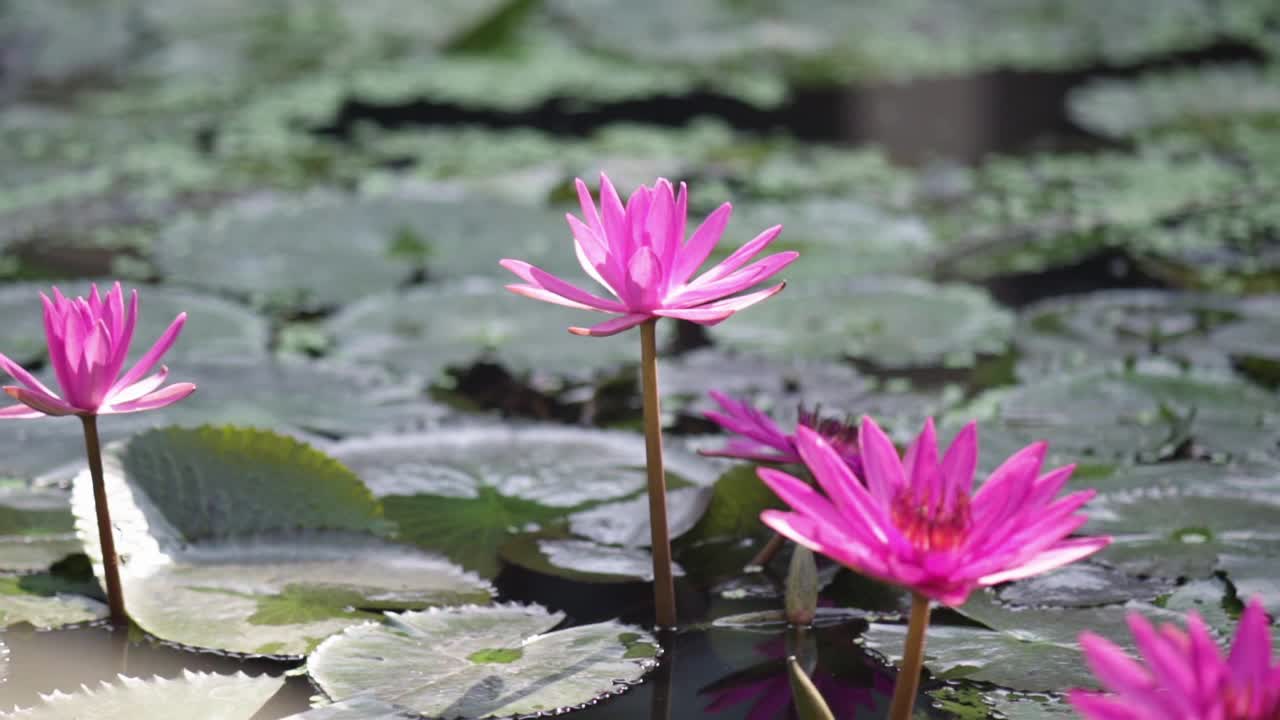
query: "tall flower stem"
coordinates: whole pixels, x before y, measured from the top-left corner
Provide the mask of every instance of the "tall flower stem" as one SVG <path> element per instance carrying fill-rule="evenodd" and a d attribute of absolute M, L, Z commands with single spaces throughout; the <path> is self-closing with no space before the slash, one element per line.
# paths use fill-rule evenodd
<path fill-rule="evenodd" d="M 106 494 L 100 443 L 95 415 L 82 415 L 86 450 L 92 481 L 99 536 L 111 621 L 115 626 L 126 626 L 127 622 L 119 573 L 118 558 L 115 548 L 112 527 Z"/>
<path fill-rule="evenodd" d="M 926 630 L 929 622 L 930 604 L 929 598 L 914 592 L 902 665 L 896 683 L 889 716 L 889 720 L 909 720 L 918 690 L 923 660 Z"/>
<path fill-rule="evenodd" d="M 785 539 L 782 535 L 775 533 L 756 555 L 748 562 L 746 567 L 751 568 L 755 567 L 764 568 L 772 560 L 785 544 Z"/>
<path fill-rule="evenodd" d="M 656 319 L 650 319 L 640 325 L 642 353 L 641 364 L 644 424 L 646 440 L 646 457 L 652 554 L 653 559 L 656 623 L 659 628 L 674 628 L 677 624 L 670 543 L 667 518 L 666 487 L 663 459 L 662 437 L 658 383 L 656 340 Z"/>

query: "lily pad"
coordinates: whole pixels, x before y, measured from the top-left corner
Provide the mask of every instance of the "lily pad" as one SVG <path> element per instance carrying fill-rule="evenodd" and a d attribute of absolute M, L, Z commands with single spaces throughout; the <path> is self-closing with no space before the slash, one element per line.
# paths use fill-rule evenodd
<path fill-rule="evenodd" d="M 446 366 L 461 365 L 483 358 L 495 360 L 514 373 L 585 379 L 634 364 L 640 354 L 633 335 L 598 338 L 575 338 L 566 331 L 571 326 L 595 323 L 599 315 L 530 301 L 508 292 L 497 282 L 474 277 L 471 281 L 415 288 L 401 293 L 377 295 L 355 303 L 326 321 L 325 328 L 336 340 L 335 356 L 359 364 L 381 363 L 397 371 L 414 373 L 429 378 L 438 378 Z"/>
<path fill-rule="evenodd" d="M 185 362 L 221 358 L 263 358 L 267 352 L 268 330 L 266 320 L 237 304 L 215 297 L 172 288 L 138 285 L 125 288 L 138 290 L 140 311 L 129 362 L 135 362 L 164 331 L 180 312 L 187 312 L 188 319 L 179 340 L 165 355 L 165 362 L 179 372 Z M 22 283 L 4 286 L 0 291 L 0 308 L 11 320 L 4 329 L 3 352 L 18 363 L 30 364 L 45 357 L 46 345 L 39 293 L 50 294 L 50 286 L 41 284 Z M 72 295 L 88 293 L 87 283 L 61 284 L 60 290 Z M 109 285 L 99 282 L 100 289 L 105 290 Z"/>
<path fill-rule="evenodd" d="M 1149 131 L 1167 129 L 1210 129 L 1226 119 L 1249 118 L 1255 121 L 1280 118 L 1280 71 L 1275 67 L 1261 67 L 1250 64 L 1207 64 L 1148 73 L 1129 79 L 1098 79 L 1073 90 L 1068 98 L 1068 107 L 1074 122 L 1090 130 L 1109 137 L 1122 138 Z"/>
<path fill-rule="evenodd" d="M 885 370 L 927 367 L 972 367 L 980 356 L 1004 354 L 1013 330 L 1013 317 L 978 289 L 956 285 L 938 285 L 912 278 L 873 277 L 842 283 L 811 284 L 791 288 L 710 331 L 713 340 L 726 346 L 780 357 L 833 358 L 851 357 Z"/>
<path fill-rule="evenodd" d="M 1230 357 L 1220 343 L 1212 340 L 1221 332 L 1239 338 L 1238 326 L 1248 334 L 1250 313 L 1240 301 L 1213 295 L 1152 290 L 1113 290 L 1046 300 L 1023 310 L 1016 339 L 1019 352 L 1018 375 L 1028 379 L 1047 377 L 1075 370 L 1154 356 L 1162 356 L 1185 364 L 1203 367 L 1230 368 Z"/>
<path fill-rule="evenodd" d="M 38 575 L 6 576 L 0 578 L 0 626 L 7 627 L 21 623 L 25 623 L 37 629 L 49 629 L 61 626 L 96 621 L 108 616 L 108 607 L 98 600 L 79 594 L 81 587 L 76 583 L 59 576 L 42 574 Z"/>
<path fill-rule="evenodd" d="M 290 716 L 284 720 L 417 720 L 421 718 L 420 714 L 402 707 L 370 698 L 357 696 L 345 701 L 331 704 Z"/>
<path fill-rule="evenodd" d="M 184 670 L 180 678 L 171 679 L 159 677 L 144 680 L 121 675 L 116 683 L 103 683 L 96 688 L 85 687 L 79 692 L 72 694 L 57 692 L 42 696 L 40 706 L 0 714 L 5 720 L 74 720 L 90 716 L 98 720 L 166 720 L 173 717 L 175 708 L 182 708 L 183 716 L 192 720 L 250 720 L 284 684 L 283 678 L 264 675 L 252 677 L 239 673 L 232 675 L 205 674 Z"/>
<path fill-rule="evenodd" d="M 399 704 L 427 716 L 479 718 L 562 712 L 623 691 L 654 667 L 658 648 L 654 639 L 641 629 L 612 621 L 551 631 L 565 619 L 562 613 L 550 613 L 538 606 L 500 605 L 386 615 L 385 622 L 354 627 L 322 644 L 308 659 L 308 673 L 328 696 L 339 701 L 356 695 Z"/>
<path fill-rule="evenodd" d="M 967 406 L 948 415 L 949 427 L 974 418 L 983 421 L 983 466 L 989 467 L 1035 440 L 1050 439 L 1050 462 L 1112 463 L 1121 461 L 1171 459 L 1185 450 L 1205 459 L 1265 459 L 1274 456 L 1280 428 L 1280 401 L 1271 394 L 1226 372 L 1186 371 L 1162 362 L 1141 362 L 1131 368 L 1100 369 L 1052 377 L 1027 385 L 989 391 Z"/>
<path fill-rule="evenodd" d="M 321 194 L 299 197 L 266 194 L 248 198 L 221 210 L 207 219 L 182 219 L 159 236 L 153 257 L 162 274 L 172 282 L 233 293 L 260 306 L 305 309 L 329 307 L 408 282 L 415 270 L 414 261 L 394 254 L 397 229 L 416 224 L 408 202 Z M 416 216 L 418 222 L 430 217 L 430 213 Z"/>
<path fill-rule="evenodd" d="M 930 628 L 924 663 L 937 677 L 990 682 L 1011 689 L 1029 691 L 1054 691 L 1072 687 L 1096 687 L 1098 682 L 1083 661 L 1078 644 L 1078 634 L 1085 630 L 1094 631 L 1134 653 L 1131 637 L 1125 618 L 1127 612 L 1138 611 L 1153 619 L 1181 621 L 1180 614 L 1137 602 L 1083 609 L 1007 609 L 992 600 L 987 592 L 975 594 L 959 611 L 996 629 L 992 630 L 954 625 L 935 625 Z M 866 646 L 882 653 L 893 662 L 900 662 L 907 626 L 873 623 L 862 637 Z"/>
<path fill-rule="evenodd" d="M 351 472 L 330 458 L 294 440 L 264 431 L 208 427 L 194 430 L 172 428 L 139 435 L 105 453 L 104 463 L 127 608 L 137 624 L 167 641 L 243 654 L 296 657 L 306 653 L 325 637 L 367 619 L 378 610 L 486 601 L 491 591 L 486 583 L 441 558 L 371 535 L 389 529 L 376 500 Z M 100 563 L 89 478 L 83 472 L 75 481 L 73 506 L 87 554 Z"/>
<path fill-rule="evenodd" d="M 1125 602 L 1129 600 L 1153 601 L 1170 588 L 1172 584 L 1150 579 L 1145 579 L 1092 562 L 1082 562 L 1009 584 L 999 589 L 999 598 L 1006 604 L 1025 606 L 1086 607 Z"/>
<path fill-rule="evenodd" d="M 651 551 L 638 547 L 615 547 L 588 540 L 569 538 L 545 537 L 538 534 L 527 534 L 508 541 L 501 548 L 502 559 L 535 572 L 587 583 L 653 582 L 653 563 Z M 675 563 L 672 569 L 675 576 L 683 576 L 685 570 Z"/>
<path fill-rule="evenodd" d="M 401 537 L 428 549 L 438 550 L 471 570 L 488 577 L 496 576 L 498 550 L 513 534 L 568 523 L 574 514 L 608 501 L 642 502 L 646 485 L 643 436 L 628 433 L 578 429 L 556 426 L 478 426 L 441 430 L 421 435 L 391 436 L 338 443 L 331 452 L 354 470 L 382 501 L 389 519 L 399 523 Z M 670 447 L 665 458 L 673 495 L 668 498 L 675 535 L 680 524 L 697 522 L 698 500 L 720 473 L 717 464 Z M 629 519 L 627 538 L 647 538 L 647 511 Z M 589 522 L 593 515 L 577 520 L 588 531 L 605 531 Z"/>
<path fill-rule="evenodd" d="M 24 481 L 13 480 L 6 482 L 0 481 L 0 569 L 23 572 L 43 570 L 64 557 L 81 550 L 74 532 L 74 520 L 70 511 L 69 497 L 65 491 L 53 488 L 41 488 Z"/>
<path fill-rule="evenodd" d="M 1116 540 L 1098 556 L 1100 560 L 1114 564 L 1130 572 L 1176 579 L 1206 577 L 1219 567 L 1220 557 L 1231 557 L 1230 563 L 1242 569 L 1280 547 L 1280 502 L 1270 495 L 1224 490 L 1211 485 L 1199 488 L 1155 487 L 1103 493 L 1086 508 L 1091 520 L 1085 531 L 1094 534 L 1112 534 Z"/>

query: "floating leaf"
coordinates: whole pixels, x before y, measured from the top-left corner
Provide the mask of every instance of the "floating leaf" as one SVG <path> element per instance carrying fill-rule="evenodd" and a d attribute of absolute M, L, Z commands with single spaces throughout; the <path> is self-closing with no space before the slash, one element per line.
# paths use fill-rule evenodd
<path fill-rule="evenodd" d="M 357 626 L 325 642 L 308 658 L 308 672 L 325 693 L 337 701 L 357 695 L 398 704 L 428 716 L 479 718 L 561 712 L 622 691 L 653 667 L 658 648 L 653 638 L 640 629 L 610 621 L 549 632 L 565 618 L 562 613 L 550 613 L 537 606 L 503 605 L 389 614 L 383 623 Z"/>
<path fill-rule="evenodd" d="M 12 571 L 31 571 L 42 570 L 68 555 L 78 552 L 80 547 L 74 533 L 74 520 L 70 511 L 68 495 L 63 490 L 35 487 L 28 482 L 16 481 L 0 482 L 0 569 Z"/>
<path fill-rule="evenodd" d="M 1201 367 L 1229 368 L 1230 359 L 1221 344 L 1213 340 L 1220 332 L 1239 336 L 1238 328 L 1247 332 L 1249 311 L 1240 301 L 1212 295 L 1152 290 L 1111 290 L 1045 300 L 1025 309 L 1019 319 L 1019 331 L 1015 336 L 1019 352 L 1018 371 L 1020 376 L 1029 379 L 1053 376 L 1064 372 L 1159 355 L 1180 362 Z"/>
<path fill-rule="evenodd" d="M 1280 400 L 1226 372 L 1185 371 L 1161 362 L 1143 362 L 1130 369 L 1099 369 L 1052 377 L 1027 385 L 990 391 L 948 417 L 948 426 L 975 418 L 983 422 L 983 459 L 988 465 L 1039 439 L 1050 439 L 1050 461 L 1105 463 L 1141 459 L 1169 459 L 1184 451 L 1209 458 L 1265 459 L 1274 454 L 1280 427 Z"/>
<path fill-rule="evenodd" d="M 285 720 L 419 720 L 421 715 L 410 710 L 374 699 L 357 696 L 345 701 L 324 706 L 299 714 L 290 716 Z"/>
<path fill-rule="evenodd" d="M 1122 138 L 1147 131 L 1175 128 L 1208 129 L 1225 120 L 1246 117 L 1256 120 L 1280 118 L 1280 74 L 1275 67 L 1260 67 L 1249 64 L 1205 64 L 1146 73 L 1135 78 L 1094 80 L 1072 91 L 1068 98 L 1068 109 L 1074 121 L 1091 131 L 1111 137 Z"/>
<path fill-rule="evenodd" d="M 960 612 L 995 629 L 936 624 L 930 628 L 924 663 L 936 675 L 944 679 L 962 678 L 988 682 L 1017 690 L 1052 691 L 1073 687 L 1096 687 L 1097 681 L 1084 663 L 1078 645 L 1078 634 L 1085 630 L 1093 631 L 1133 652 L 1132 640 L 1125 618 L 1126 612 L 1139 611 L 1152 620 L 1181 621 L 1181 615 L 1138 602 L 1082 609 L 1056 609 L 1009 608 L 999 605 L 987 591 L 974 594 Z M 885 654 L 891 661 L 900 662 L 907 626 L 874 623 L 862 636 L 866 646 Z"/>
<path fill-rule="evenodd" d="M 40 704 L 34 707 L 0 714 L 5 720 L 73 720 L 90 717 L 100 720 L 167 720 L 173 717 L 176 708 L 182 708 L 183 717 L 192 720 L 250 720 L 283 685 L 283 678 L 264 675 L 252 677 L 243 674 L 227 675 L 206 674 L 184 670 L 181 678 L 173 679 L 158 677 L 144 680 L 121 675 L 116 683 L 103 683 L 96 688 L 85 687 L 73 695 L 59 692 L 42 696 Z"/>
<path fill-rule="evenodd" d="M 495 360 L 514 373 L 585 379 L 633 364 L 639 355 L 632 336 L 582 339 L 569 336 L 567 327 L 595 322 L 590 314 L 528 301 L 509 293 L 498 282 L 473 277 L 471 281 L 415 288 L 401 293 L 376 295 L 349 306 L 328 320 L 325 327 L 336 340 L 335 356 L 359 364 L 383 363 L 392 369 L 438 379 L 445 367 L 463 365 L 482 358 Z"/>
<path fill-rule="evenodd" d="M 1004 586 L 999 590 L 999 597 L 1005 603 L 1022 606 L 1085 607 L 1126 602 L 1132 600 L 1152 601 L 1170 588 L 1169 584 L 1150 579 L 1146 579 L 1090 562 L 1079 562 L 1074 564 Z"/>
<path fill-rule="evenodd" d="M 61 626 L 98 620 L 108 617 L 108 607 L 98 600 L 78 594 L 82 589 L 79 584 L 54 575 L 23 575 L 0 577 L 0 626 L 6 627 L 21 623 L 26 623 L 38 629 L 48 629 Z"/>
<path fill-rule="evenodd" d="M 527 534 L 508 541 L 501 547 L 501 557 L 506 561 L 536 572 L 579 582 L 594 583 L 653 582 L 653 563 L 651 551 L 637 547 L 615 547 L 588 540 L 569 538 L 542 537 L 538 534 Z M 684 570 L 676 563 L 671 567 L 675 576 L 684 576 Z"/>
<path fill-rule="evenodd" d="M 852 357 L 880 368 L 949 367 L 971 367 L 979 356 L 1004 354 L 1013 329 L 1013 318 L 977 289 L 957 285 L 939 286 L 918 279 L 875 277 L 840 283 L 795 287 L 709 331 L 714 340 L 727 346 L 783 357 Z"/>
<path fill-rule="evenodd" d="M 392 436 L 343 442 L 332 449 L 336 456 L 354 470 L 383 502 L 388 518 L 400 524 L 400 537 L 441 552 L 468 568 L 490 577 L 497 574 L 497 550 L 516 532 L 524 532 L 567 521 L 571 514 L 602 502 L 629 499 L 642 493 L 645 487 L 643 436 L 627 433 L 577 429 L 555 426 L 480 426 L 436 431 L 425 435 Z M 718 476 L 717 464 L 669 447 L 666 457 L 669 482 L 692 484 L 688 494 L 695 497 Z M 691 508 L 669 499 L 674 518 L 696 522 L 697 502 Z M 641 512 L 624 535 L 647 538 L 647 512 Z"/>
<path fill-rule="evenodd" d="M 304 654 L 327 636 L 371 617 L 378 610 L 486 601 L 490 591 L 486 583 L 442 559 L 368 534 L 387 529 L 378 503 L 350 470 L 300 442 L 264 431 L 207 427 L 193 430 L 175 428 L 144 433 L 105 453 L 104 462 L 126 604 L 133 619 L 143 628 L 169 641 L 245 654 L 294 657 Z M 73 506 L 87 553 L 96 561 L 99 556 L 88 473 L 76 477 Z"/>

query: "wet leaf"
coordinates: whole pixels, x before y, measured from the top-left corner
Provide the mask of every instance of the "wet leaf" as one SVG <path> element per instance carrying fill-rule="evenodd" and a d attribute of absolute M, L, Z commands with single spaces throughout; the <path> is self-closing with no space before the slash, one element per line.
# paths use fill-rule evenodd
<path fill-rule="evenodd" d="M 378 503 L 354 474 L 332 459 L 299 442 L 264 431 L 207 427 L 199 429 L 166 429 L 143 434 L 105 453 L 104 462 L 127 610 L 137 624 L 161 638 L 183 644 L 245 654 L 298 657 L 328 636 L 383 609 L 420 608 L 440 604 L 485 602 L 490 594 L 487 584 L 444 559 L 375 536 L 389 529 Z M 86 473 L 76 478 L 73 505 L 87 554 L 99 558 L 89 480 Z"/>
<path fill-rule="evenodd" d="M 710 331 L 713 340 L 726 346 L 780 357 L 829 358 L 851 357 L 880 368 L 971 367 L 979 357 L 1005 353 L 1013 328 L 1013 317 L 977 289 L 955 285 L 941 286 L 910 278 L 873 277 L 842 283 L 811 284 L 793 287 Z"/>
<path fill-rule="evenodd" d="M 22 623 L 28 624 L 37 629 L 49 629 L 67 625 L 100 620 L 108 616 L 108 608 L 103 602 L 80 594 L 83 589 L 80 584 L 55 575 L 0 576 L 0 626 L 6 627 Z"/>
<path fill-rule="evenodd" d="M 620 692 L 653 668 L 658 646 L 643 630 L 613 621 L 550 632 L 565 616 L 535 606 L 503 605 L 389 614 L 382 624 L 364 624 L 327 641 L 308 658 L 308 672 L 325 693 L 337 701 L 357 696 L 397 703 L 424 715 L 476 718 L 557 712 L 580 706 L 598 698 Z M 483 662 L 501 656 L 506 662 Z"/>
<path fill-rule="evenodd" d="M 142 679 L 120 675 L 115 683 L 103 683 L 94 688 L 83 687 L 79 692 L 68 694 L 56 691 L 50 695 L 42 695 L 40 705 L 0 714 L 0 718 L 15 720 L 75 720 L 86 716 L 101 720 L 164 720 L 172 717 L 175 708 L 183 708 L 184 717 L 194 720 L 249 720 L 283 685 L 283 679 L 266 675 L 251 677 L 238 673 L 234 675 L 215 675 L 184 670 L 181 677 L 173 679 L 157 677 Z"/>
<path fill-rule="evenodd" d="M 0 569 L 21 572 L 43 570 L 64 557 L 79 551 L 80 545 L 74 534 L 74 519 L 71 514 L 68 495 L 61 489 L 36 487 L 26 481 L 0 481 Z"/>
<path fill-rule="evenodd" d="M 653 582 L 653 560 L 650 550 L 638 547 L 615 547 L 588 540 L 569 538 L 545 537 L 538 534 L 528 534 L 510 540 L 501 547 L 501 556 L 503 560 L 542 574 L 570 579 L 576 582 L 599 583 Z M 684 569 L 673 563 L 673 574 L 678 577 L 685 574 Z"/>

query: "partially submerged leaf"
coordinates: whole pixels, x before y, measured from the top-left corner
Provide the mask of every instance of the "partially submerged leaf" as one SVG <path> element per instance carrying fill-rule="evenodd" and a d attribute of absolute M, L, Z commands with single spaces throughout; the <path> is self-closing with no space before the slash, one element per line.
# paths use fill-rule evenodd
<path fill-rule="evenodd" d="M 139 626 L 168 641 L 243 654 L 298 658 L 326 637 L 385 609 L 419 608 L 440 604 L 485 602 L 492 591 L 486 582 L 439 557 L 375 536 L 389 529 L 377 501 L 355 475 L 334 460 L 297 441 L 260 430 L 206 427 L 192 430 L 172 428 L 139 435 L 103 455 L 127 610 Z M 85 549 L 101 573 L 90 480 L 84 472 L 76 478 L 72 505 Z"/>
<path fill-rule="evenodd" d="M 191 720 L 250 720 L 283 685 L 283 678 L 264 675 L 252 677 L 243 674 L 227 675 L 206 674 L 184 670 L 181 678 L 171 679 L 159 677 L 144 679 L 120 676 L 115 683 L 103 683 L 95 688 L 84 687 L 73 695 L 59 692 L 41 696 L 42 702 L 34 707 L 0 714 L 6 720 L 77 720 L 91 717 L 97 720 L 171 720 L 177 708 L 181 708 L 182 717 Z"/>
<path fill-rule="evenodd" d="M 338 701 L 355 696 L 393 702 L 428 716 L 479 718 L 561 712 L 622 691 L 653 667 L 658 648 L 652 637 L 640 629 L 610 621 L 551 632 L 565 617 L 536 606 L 501 605 L 388 614 L 383 623 L 357 626 L 323 643 L 308 659 L 308 672 L 327 695 Z"/>
<path fill-rule="evenodd" d="M 104 619 L 108 614 L 108 607 L 98 600 L 78 594 L 82 589 L 78 584 L 54 575 L 0 576 L 0 628 L 25 622 L 38 630 Z"/>

